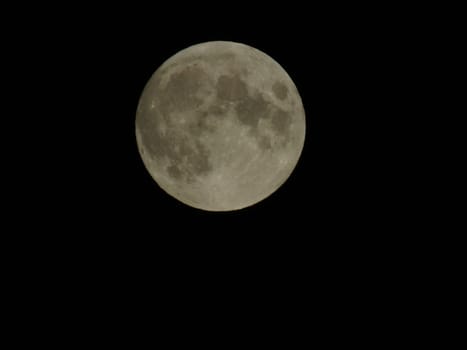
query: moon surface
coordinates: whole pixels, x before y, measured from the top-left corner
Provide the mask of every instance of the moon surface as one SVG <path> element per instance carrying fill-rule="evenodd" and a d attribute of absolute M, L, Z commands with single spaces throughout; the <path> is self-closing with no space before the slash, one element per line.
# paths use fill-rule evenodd
<path fill-rule="evenodd" d="M 160 187 L 171 196 L 188 205 L 199 209 L 211 211 L 228 211 L 241 209 L 258 203 L 272 194 L 287 180 L 298 162 L 305 140 L 305 113 L 300 96 L 294 83 L 285 70 L 274 60 L 263 52 L 244 44 L 222 41 L 214 41 L 194 45 L 177 53 L 162 64 L 147 82 L 139 101 L 136 116 L 136 136 L 139 152 L 147 170 Z"/>

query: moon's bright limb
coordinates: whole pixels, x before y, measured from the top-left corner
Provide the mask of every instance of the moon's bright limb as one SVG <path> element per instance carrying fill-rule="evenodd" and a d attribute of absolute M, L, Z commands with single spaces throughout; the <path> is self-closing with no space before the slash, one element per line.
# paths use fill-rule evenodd
<path fill-rule="evenodd" d="M 263 200 L 279 188 L 291 174 L 299 159 L 305 141 L 305 114 L 301 99 L 294 83 L 282 67 L 268 55 L 247 45 L 232 42 L 214 41 L 192 46 L 179 52 L 170 58 L 157 69 L 145 87 L 139 102 L 136 118 L 136 137 L 141 156 L 148 171 L 161 188 L 170 195 L 190 206 L 211 211 L 225 211 L 241 209 Z"/>

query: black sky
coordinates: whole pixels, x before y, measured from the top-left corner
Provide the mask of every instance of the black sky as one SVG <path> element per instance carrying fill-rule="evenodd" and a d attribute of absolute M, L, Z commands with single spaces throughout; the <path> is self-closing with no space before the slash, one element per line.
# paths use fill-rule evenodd
<path fill-rule="evenodd" d="M 386 232 L 392 228 L 390 202 L 394 171 L 388 165 L 388 131 L 396 121 L 389 99 L 390 84 L 383 84 L 395 71 L 393 63 L 398 58 L 388 49 L 391 45 L 390 27 L 384 26 L 385 15 L 377 10 L 369 17 L 357 8 L 278 8 L 250 11 L 222 6 L 217 9 L 112 9 L 108 11 L 85 11 L 57 17 L 28 34 L 27 52 L 38 56 L 31 69 L 35 71 L 45 98 L 43 114 L 50 127 L 42 141 L 45 146 L 46 160 L 38 160 L 38 168 L 46 169 L 39 176 L 44 184 L 33 200 L 40 203 L 42 198 L 51 198 L 49 214 L 38 219 L 61 229 L 78 228 L 85 236 L 84 243 L 103 247 L 109 243 L 123 250 L 125 246 L 147 250 L 166 242 L 173 250 L 179 242 L 201 246 L 251 247 L 259 250 L 265 244 L 299 255 L 309 249 L 346 251 L 349 246 L 356 248 L 373 237 L 374 231 Z M 163 192 L 147 173 L 137 151 L 134 130 L 135 112 L 139 97 L 149 77 L 166 59 L 187 46 L 210 40 L 224 40 L 241 42 L 262 50 L 280 63 L 293 79 L 301 95 L 306 112 L 307 132 L 304 150 L 295 171 L 283 186 L 267 199 L 250 208 L 230 213 L 210 213 L 188 207 Z"/>
<path fill-rule="evenodd" d="M 397 314 L 410 286 L 427 260 L 418 258 L 421 239 L 416 220 L 406 224 L 415 211 L 412 186 L 418 179 L 409 177 L 407 171 L 417 154 L 405 155 L 403 137 L 408 134 L 408 117 L 416 112 L 405 108 L 404 101 L 412 99 L 411 71 L 419 63 L 408 55 L 419 37 L 404 30 L 404 6 L 394 12 L 384 6 L 327 3 L 321 6 L 288 2 L 260 4 L 247 2 L 218 2 L 217 6 L 178 2 L 166 7 L 155 1 L 152 7 L 115 2 L 105 8 L 53 4 L 49 12 L 43 3 L 20 11 L 20 20 L 7 25 L 10 48 L 2 53 L 21 67 L 5 64 L 3 69 L 14 76 L 11 91 L 20 93 L 13 112 L 6 115 L 18 125 L 1 129 L 17 164 L 10 166 L 19 184 L 6 183 L 14 197 L 5 204 L 18 212 L 3 230 L 18 243 L 2 245 L 13 257 L 5 257 L 6 265 L 18 282 L 7 284 L 17 288 L 22 302 L 10 304 L 43 309 L 33 313 L 40 325 L 48 315 L 67 327 L 81 333 L 83 324 L 93 328 L 108 340 L 120 338 L 103 333 L 106 327 L 114 331 L 136 328 L 137 334 L 154 334 L 153 319 L 177 334 L 172 339 L 181 337 L 175 322 L 188 319 L 190 327 L 205 315 L 215 322 L 231 315 L 256 333 L 258 320 L 274 332 L 274 321 L 280 329 L 292 328 L 285 342 L 289 347 L 291 339 L 309 338 L 310 331 L 323 334 L 327 345 L 332 339 L 348 339 L 340 329 L 375 335 L 380 324 L 372 320 L 394 313 L 400 326 L 404 313 Z M 212 40 L 238 41 L 258 48 L 279 62 L 294 80 L 305 106 L 307 132 L 303 152 L 295 171 L 281 188 L 259 204 L 236 212 L 214 213 L 191 208 L 170 197 L 152 180 L 138 154 L 134 125 L 137 102 L 149 77 L 167 58 L 190 45 Z M 71 317 L 81 325 L 70 328 L 64 320 Z M 414 293 L 406 302 L 412 304 L 420 297 Z M 363 327 L 355 322 L 358 316 L 367 320 Z M 49 327 L 48 332 L 61 333 L 56 327 Z M 206 315 L 207 306 L 218 312 Z M 68 339 L 82 339 L 82 333 Z M 131 345 L 140 338 L 131 336 Z"/>

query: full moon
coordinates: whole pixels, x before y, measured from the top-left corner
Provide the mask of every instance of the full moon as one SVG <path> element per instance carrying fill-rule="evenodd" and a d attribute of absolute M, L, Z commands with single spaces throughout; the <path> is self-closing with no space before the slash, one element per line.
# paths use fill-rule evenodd
<path fill-rule="evenodd" d="M 298 161 L 305 141 L 305 114 L 302 102 L 296 86 L 285 70 L 273 59 L 259 50 L 244 44 L 222 41 L 214 41 L 195 45 L 178 52 L 162 64 L 155 72 L 145 86 L 139 101 L 136 114 L 136 139 L 140 155 L 149 174 L 166 193 L 189 206 L 208 211 L 229 211 L 242 209 L 260 202 L 276 191 L 290 176 Z"/>

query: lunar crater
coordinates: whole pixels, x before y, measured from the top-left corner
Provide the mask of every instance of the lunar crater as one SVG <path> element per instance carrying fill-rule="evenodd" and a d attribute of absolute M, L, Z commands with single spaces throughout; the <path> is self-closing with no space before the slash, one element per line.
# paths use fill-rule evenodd
<path fill-rule="evenodd" d="M 202 104 L 204 95 L 201 90 L 205 87 L 207 81 L 209 81 L 208 77 L 204 70 L 195 66 L 187 66 L 184 70 L 172 74 L 165 88 L 161 93 L 161 97 L 163 101 L 171 111 L 177 111 L 179 112 L 188 111 L 198 107 Z"/>
<path fill-rule="evenodd" d="M 241 101 L 236 105 L 236 111 L 238 120 L 242 123 L 253 128 L 257 127 L 259 119 L 267 117 L 270 111 L 270 106 L 266 100 L 262 97 L 263 96 L 259 94 L 253 97 L 249 95 L 247 96 Z"/>
<path fill-rule="evenodd" d="M 218 99 L 222 100 L 231 101 L 239 101 L 245 98 L 248 94 L 247 87 L 244 81 L 234 76 L 222 75 L 218 78 L 216 87 Z"/>
<path fill-rule="evenodd" d="M 287 97 L 288 93 L 288 90 L 285 84 L 284 84 L 281 82 L 277 81 L 273 84 L 272 89 L 274 94 L 279 100 L 283 100 Z"/>
<path fill-rule="evenodd" d="M 292 122 L 292 119 L 290 113 L 280 109 L 276 109 L 272 115 L 271 120 L 273 129 L 278 135 L 282 136 L 286 136 L 286 135 L 290 129 L 290 126 Z"/>

